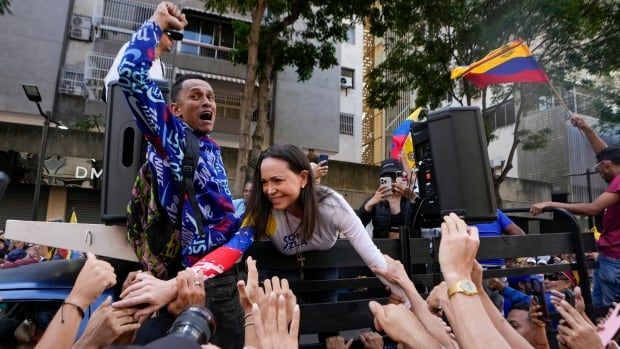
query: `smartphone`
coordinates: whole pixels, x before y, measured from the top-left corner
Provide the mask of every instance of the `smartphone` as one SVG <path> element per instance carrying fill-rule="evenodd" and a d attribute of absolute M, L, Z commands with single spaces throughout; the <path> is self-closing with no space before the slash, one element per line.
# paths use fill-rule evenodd
<path fill-rule="evenodd" d="M 546 302 L 544 284 L 536 279 L 532 279 L 532 295 L 535 300 L 537 305 L 540 305 L 540 310 L 542 313 L 541 320 L 545 322 L 545 323 L 549 323 L 550 319 L 549 313 Z"/>
<path fill-rule="evenodd" d="M 392 184 L 392 178 L 390 177 L 380 177 L 380 186 L 386 186 L 390 188 L 391 190 Z"/>
<path fill-rule="evenodd" d="M 620 328 L 620 304 L 618 304 L 613 311 L 604 325 L 604 329 L 598 333 L 604 347 L 606 347 L 609 342 L 614 339 Z"/>
<path fill-rule="evenodd" d="M 328 159 L 328 155 L 324 154 L 320 154 L 318 160 L 318 164 L 323 166 L 326 165 L 327 165 Z M 325 163 L 322 163 L 323 162 Z"/>

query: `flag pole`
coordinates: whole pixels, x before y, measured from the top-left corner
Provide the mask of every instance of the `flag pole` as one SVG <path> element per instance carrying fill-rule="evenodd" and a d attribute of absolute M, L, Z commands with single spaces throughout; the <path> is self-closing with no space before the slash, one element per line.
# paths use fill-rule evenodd
<path fill-rule="evenodd" d="M 571 116 L 571 111 L 567 105 L 558 91 L 552 83 L 552 82 L 549 78 L 548 83 L 555 95 L 559 100 L 561 105 L 563 106 L 567 113 L 567 115 L 566 119 L 568 120 Z"/>

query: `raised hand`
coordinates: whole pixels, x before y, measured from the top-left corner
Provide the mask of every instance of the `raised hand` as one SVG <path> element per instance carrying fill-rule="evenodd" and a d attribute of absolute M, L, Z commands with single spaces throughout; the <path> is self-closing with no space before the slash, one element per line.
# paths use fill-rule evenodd
<path fill-rule="evenodd" d="M 346 343 L 345 340 L 342 336 L 333 336 L 325 339 L 325 348 L 328 349 L 349 349 L 351 346 L 353 342 L 353 338 L 349 339 Z"/>
<path fill-rule="evenodd" d="M 384 347 L 384 342 L 382 336 L 376 332 L 365 332 L 361 334 L 360 335 L 360 340 L 365 349 L 383 349 Z"/>
<path fill-rule="evenodd" d="M 108 297 L 104 303 L 95 311 L 88 323 L 84 333 L 80 339 L 73 347 L 77 349 L 82 348 L 103 348 L 115 343 L 116 340 L 126 333 L 134 333 L 140 326 L 139 322 L 135 321 L 133 316 L 137 309 L 116 309 L 111 307 L 111 297 Z"/>
<path fill-rule="evenodd" d="M 454 213 L 450 213 L 450 215 L 444 217 L 444 223 L 441 224 L 441 241 L 439 249 L 439 260 L 442 273 L 447 283 L 459 281 L 465 279 L 469 279 L 475 261 L 475 257 L 480 243 L 477 227 L 468 227 L 467 224 Z"/>
<path fill-rule="evenodd" d="M 272 292 L 269 297 L 268 304 L 266 309 L 261 309 L 255 302 L 252 308 L 252 312 L 255 323 L 258 342 L 261 349 L 289 349 L 298 348 L 298 338 L 300 315 L 299 306 L 295 306 L 291 323 L 289 328 L 286 318 L 286 302 L 285 297 L 281 295 L 278 297 Z M 266 321 L 262 320 L 266 317 Z"/>
<path fill-rule="evenodd" d="M 187 269 L 178 273 L 176 278 L 177 284 L 177 296 L 175 300 L 168 304 L 167 309 L 169 313 L 175 317 L 188 308 L 193 305 L 199 305 L 203 306 L 205 303 L 205 291 L 203 278 L 197 275 L 191 269 L 187 268 Z"/>
<path fill-rule="evenodd" d="M 136 307 L 140 305 L 147 305 L 134 314 L 136 318 L 153 313 L 166 305 L 175 299 L 177 295 L 177 283 L 174 279 L 166 281 L 158 279 L 147 273 L 140 273 L 136 275 L 134 283 L 128 286 L 120 295 L 121 300 L 111 304 L 116 308 L 129 308 Z"/>
<path fill-rule="evenodd" d="M 383 330 L 395 341 L 401 343 L 406 347 L 413 348 L 435 348 L 439 347 L 439 343 L 426 329 L 414 314 L 405 307 L 401 305 L 388 304 L 383 306 L 375 301 L 370 301 L 369 307 L 374 316 L 374 320 L 375 328 L 380 331 Z"/>
<path fill-rule="evenodd" d="M 564 320 L 559 323 L 558 330 L 558 341 L 569 348 L 583 348 L 594 349 L 603 348 L 603 343 L 598 335 L 596 327 L 582 317 L 583 316 L 565 300 L 561 300 L 558 302 L 554 302 L 558 311 Z"/>
<path fill-rule="evenodd" d="M 116 284 L 116 276 L 113 268 L 108 262 L 97 259 L 93 253 L 87 253 L 87 259 L 80 272 L 75 282 L 73 289 L 67 298 L 67 302 L 73 303 L 84 309 L 90 305 L 102 294 L 104 290 L 113 286 Z"/>
<path fill-rule="evenodd" d="M 157 7 L 151 18 L 151 20 L 157 23 L 162 30 L 170 29 L 177 30 L 181 30 L 188 24 L 187 20 L 185 16 L 177 6 L 170 2 L 161 2 Z"/>

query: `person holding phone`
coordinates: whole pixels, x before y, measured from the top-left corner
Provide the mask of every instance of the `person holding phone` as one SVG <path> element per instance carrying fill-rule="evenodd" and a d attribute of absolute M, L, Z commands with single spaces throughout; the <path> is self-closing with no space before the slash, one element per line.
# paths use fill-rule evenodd
<path fill-rule="evenodd" d="M 365 227 L 371 221 L 373 225 L 373 238 L 398 238 L 397 227 L 410 225 L 417 210 L 418 204 L 410 200 L 415 198 L 415 194 L 407 185 L 403 180 L 403 168 L 401 162 L 391 159 L 381 162 L 380 171 L 379 186 L 375 193 L 362 204 L 362 205 L 356 212 Z"/>
<path fill-rule="evenodd" d="M 313 160 L 310 160 L 310 164 L 312 169 L 312 175 L 314 183 L 318 185 L 321 183 L 321 178 L 328 174 L 328 155 L 322 154 Z"/>

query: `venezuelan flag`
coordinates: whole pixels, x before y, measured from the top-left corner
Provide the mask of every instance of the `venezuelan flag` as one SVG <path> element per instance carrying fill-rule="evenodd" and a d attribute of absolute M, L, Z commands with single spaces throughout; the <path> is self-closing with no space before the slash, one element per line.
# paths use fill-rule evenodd
<path fill-rule="evenodd" d="M 493 51 L 482 59 L 467 66 L 462 66 L 454 68 L 451 72 L 451 79 L 462 77 L 466 78 L 479 88 L 494 84 L 519 82 L 544 83 L 549 81 L 548 76 L 538 64 L 528 47 L 522 40 L 516 40 L 500 48 Z"/>
<path fill-rule="evenodd" d="M 415 167 L 414 151 L 414 147 L 410 132 L 411 124 L 418 121 L 422 108 L 418 108 L 410 114 L 394 131 L 392 136 L 391 149 L 390 154 L 392 159 L 400 160 L 402 155 L 410 169 Z"/>

